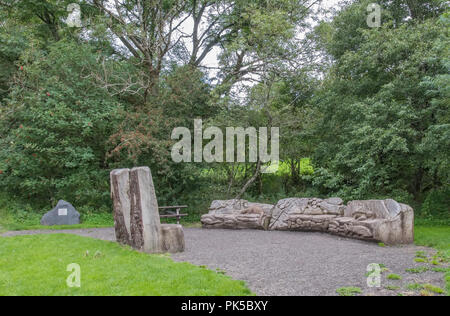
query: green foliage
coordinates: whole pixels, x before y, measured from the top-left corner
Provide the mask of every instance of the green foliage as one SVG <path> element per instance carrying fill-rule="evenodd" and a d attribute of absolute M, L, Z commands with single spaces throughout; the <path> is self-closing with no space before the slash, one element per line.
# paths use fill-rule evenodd
<path fill-rule="evenodd" d="M 421 295 L 428 296 L 432 295 L 430 294 L 428 293 L 445 294 L 445 291 L 442 289 L 438 287 L 431 284 L 426 284 L 412 283 L 407 285 L 407 289 L 415 291 L 421 291 Z"/>
<path fill-rule="evenodd" d="M 450 271 L 450 268 L 442 268 L 436 267 L 438 268 L 433 268 L 432 271 L 435 272 L 442 273 L 446 273 Z"/>
<path fill-rule="evenodd" d="M 300 174 L 303 175 L 313 175 L 314 173 L 314 168 L 311 162 L 311 159 L 307 158 L 304 158 L 300 160 Z"/>
<path fill-rule="evenodd" d="M 120 118 L 120 104 L 106 94 L 104 90 L 97 88 L 89 77 L 91 70 L 99 67 L 96 53 L 86 44 L 62 41 L 51 46 L 48 53 L 33 49 L 28 50 L 21 59 L 24 69 L 18 76 L 10 94 L 7 104 L 0 110 L 8 116 L 2 123 L 2 129 L 5 134 L 0 151 L 1 186 L 11 195 L 37 202 L 39 206 L 50 206 L 60 199 L 72 201 L 76 206 L 89 205 L 98 207 L 109 204 L 108 183 L 109 166 L 105 159 L 109 146 L 108 140 Z"/>
<path fill-rule="evenodd" d="M 427 258 L 427 254 L 423 251 L 419 251 L 417 252 L 416 253 L 416 257 L 421 258 Z"/>
<path fill-rule="evenodd" d="M 412 283 L 407 285 L 407 289 L 416 291 L 421 290 L 423 289 L 423 285 L 418 283 Z"/>
<path fill-rule="evenodd" d="M 245 198 L 273 203 L 288 196 L 341 196 L 344 200 L 393 198 L 416 208 L 425 200 L 417 223 L 431 222 L 446 225 L 448 221 L 449 150 L 450 140 L 448 15 L 443 1 L 381 1 L 383 26 L 371 29 L 366 24 L 368 0 L 348 1 L 330 22 L 323 22 L 302 41 L 295 37 L 297 30 L 307 27 L 310 10 L 306 1 L 287 0 L 279 1 L 166 1 L 143 7 L 142 13 L 161 11 L 174 20 L 187 13 L 204 14 L 203 20 L 210 26 L 204 34 L 191 34 L 192 52 L 182 43 L 189 36 L 183 33 L 183 41 L 178 41 L 174 32 L 160 32 L 157 27 L 163 19 L 159 14 L 143 14 L 144 24 L 156 27 L 142 28 L 140 19 L 131 15 L 127 24 L 107 16 L 98 2 L 42 0 L 30 2 L 3 0 L 0 16 L 4 22 L 0 26 L 0 187 L 14 199 L 26 201 L 20 211 L 12 210 L 19 221 L 28 222 L 27 213 L 47 210 L 60 198 L 70 200 L 82 213 L 85 220 L 96 222 L 95 213 L 108 214 L 110 208 L 108 172 L 115 167 L 151 166 L 160 205 L 188 204 L 189 221 L 197 221 L 213 199 L 232 199 L 255 173 L 256 164 L 174 164 L 170 156 L 172 141 L 169 136 L 174 127 L 183 126 L 193 129 L 193 118 L 203 118 L 205 125 L 226 126 L 277 126 L 281 127 L 280 162 L 278 173 L 259 175 L 245 194 Z M 84 18 L 92 18 L 95 23 L 71 30 L 64 22 L 67 5 L 73 2 L 80 3 Z M 217 73 L 208 72 L 206 57 L 214 48 L 220 48 Z M 117 3 L 122 13 L 136 12 L 137 2 L 132 0 Z M 256 85 L 237 84 L 245 78 Z M 171 35 L 171 45 L 163 48 Z"/>
<path fill-rule="evenodd" d="M 15 73 L 20 70 L 20 66 L 17 63 L 23 51 L 27 45 L 27 41 L 25 32 L 26 28 L 17 24 L 12 21 L 6 21 L 0 25 L 0 104 L 8 94 L 9 87 Z M 3 19 L 3 11 L 0 15 L 0 19 Z"/>
<path fill-rule="evenodd" d="M 438 246 L 439 248 L 440 249 L 445 251 L 439 251 L 434 255 L 432 257 L 428 257 L 426 254 L 422 254 L 422 252 L 418 252 L 414 261 L 418 263 L 428 263 L 432 265 L 437 266 L 446 263 L 448 263 L 450 258 L 450 254 L 448 250 L 449 244 L 445 244 L 446 242 L 444 238 L 443 242 L 444 242 L 443 246 L 440 245 L 435 243 L 434 246 Z"/>
<path fill-rule="evenodd" d="M 408 273 L 415 274 L 419 274 L 424 273 L 430 270 L 428 269 L 430 268 L 424 267 L 420 267 L 418 268 L 409 268 L 405 270 Z"/>
<path fill-rule="evenodd" d="M 336 290 L 336 293 L 340 295 L 341 296 L 355 296 L 358 294 L 362 294 L 362 292 L 361 288 L 353 287 L 344 287 Z"/>
<path fill-rule="evenodd" d="M 400 280 L 403 278 L 399 275 L 395 274 L 389 274 L 387 277 L 388 280 Z"/>
<path fill-rule="evenodd" d="M 449 216 L 450 212 L 450 187 L 446 185 L 446 187 L 439 190 L 434 190 L 428 193 L 422 206 L 420 213 L 421 216 L 430 218 L 445 218 Z"/>
<path fill-rule="evenodd" d="M 444 290 L 438 287 L 434 286 L 430 284 L 424 284 L 423 286 L 425 290 L 439 294 L 444 294 L 445 292 Z"/>
<path fill-rule="evenodd" d="M 447 19 L 439 19 L 433 15 L 428 19 L 409 23 L 402 20 L 396 25 L 388 21 L 380 28 L 370 29 L 365 26 L 364 15 L 359 12 L 367 7 L 365 0 L 350 6 L 339 14 L 332 23 L 333 35 L 327 42 L 328 51 L 336 60 L 315 100 L 320 108 L 321 121 L 316 125 L 316 133 L 320 136 L 313 160 L 319 167 L 312 183 L 323 192 L 332 192 L 346 199 L 382 198 L 391 197 L 407 203 L 414 199 L 419 200 L 431 187 L 440 187 L 448 181 L 448 169 L 449 151 L 439 150 L 448 147 L 448 57 Z"/>

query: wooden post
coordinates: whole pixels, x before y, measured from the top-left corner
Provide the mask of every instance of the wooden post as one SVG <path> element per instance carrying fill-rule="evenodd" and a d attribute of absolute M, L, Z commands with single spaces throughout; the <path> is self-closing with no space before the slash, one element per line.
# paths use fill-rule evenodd
<path fill-rule="evenodd" d="M 161 227 L 158 206 L 153 182 L 150 169 L 147 167 L 142 167 L 138 168 L 135 168 L 130 171 L 130 185 L 131 207 L 131 228 L 132 242 L 137 249 L 150 253 L 156 253 L 161 252 Z"/>
<path fill-rule="evenodd" d="M 115 233 L 117 241 L 122 244 L 133 246 L 131 242 L 130 216 L 131 212 L 129 184 L 129 169 L 113 170 L 110 175 L 111 187 L 111 195 L 113 202 L 114 213 L 115 229 Z"/>
<path fill-rule="evenodd" d="M 139 167 L 141 168 L 115 170 L 111 172 L 111 194 L 113 201 L 115 216 L 115 228 L 117 241 L 123 244 L 127 244 L 140 251 L 151 253 L 158 253 L 162 252 L 162 237 L 160 220 L 157 201 L 153 182 L 150 169 L 147 167 Z"/>

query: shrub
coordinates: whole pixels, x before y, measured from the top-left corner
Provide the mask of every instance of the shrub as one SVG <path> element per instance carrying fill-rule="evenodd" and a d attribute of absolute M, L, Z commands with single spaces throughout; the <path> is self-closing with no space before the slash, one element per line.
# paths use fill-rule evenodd
<path fill-rule="evenodd" d="M 434 190 L 428 193 L 422 206 L 421 212 L 420 212 L 422 216 L 426 217 L 439 218 L 448 218 L 450 214 L 450 187 L 448 186 L 440 190 Z"/>
<path fill-rule="evenodd" d="M 102 89 L 96 87 L 89 75 L 98 66 L 96 54 L 89 45 L 62 41 L 51 46 L 49 53 L 31 49 L 22 56 L 24 70 L 17 77 L 15 83 L 12 87 L 6 107 L 10 109 L 5 119 L 0 122 L 0 131 L 6 135 L 0 141 L 0 186 L 11 195 L 33 203 L 34 208 L 54 206 L 57 200 L 62 199 L 69 201 L 78 207 L 85 205 L 99 207 L 109 204 L 109 166 L 105 159 L 108 148 L 108 140 L 119 119 L 120 105 Z"/>
<path fill-rule="evenodd" d="M 310 158 L 302 158 L 300 164 L 300 171 L 301 175 L 313 175 L 314 173 L 314 168 L 313 166 Z"/>

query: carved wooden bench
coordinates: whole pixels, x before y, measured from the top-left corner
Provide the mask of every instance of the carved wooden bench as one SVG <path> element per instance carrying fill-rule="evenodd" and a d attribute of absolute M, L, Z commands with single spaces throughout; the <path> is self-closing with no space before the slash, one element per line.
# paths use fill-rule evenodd
<path fill-rule="evenodd" d="M 174 209 L 177 211 L 173 212 L 169 212 L 165 214 L 162 214 L 161 213 L 160 218 L 177 218 L 177 223 L 179 226 L 181 218 L 184 217 L 188 216 L 188 214 L 180 214 L 180 212 L 183 208 L 184 209 L 189 207 L 184 205 L 182 206 L 175 206 L 159 207 L 159 210 L 162 211 L 172 210 Z"/>
<path fill-rule="evenodd" d="M 341 198 L 322 199 L 316 198 L 290 198 L 281 200 L 275 205 L 253 203 L 243 200 L 213 201 L 209 209 L 209 213 L 202 216 L 201 221 L 204 228 L 231 229 L 256 229 L 278 231 L 317 231 L 330 233 L 336 235 L 364 240 L 382 242 L 389 245 L 404 244 L 411 244 L 414 240 L 414 211 L 410 206 L 399 203 L 391 199 L 385 200 L 350 201 L 346 206 Z"/>

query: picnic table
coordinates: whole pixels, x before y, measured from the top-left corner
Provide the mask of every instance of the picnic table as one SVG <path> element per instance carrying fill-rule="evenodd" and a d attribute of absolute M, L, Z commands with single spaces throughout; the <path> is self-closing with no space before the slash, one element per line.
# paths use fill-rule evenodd
<path fill-rule="evenodd" d="M 162 211 L 166 211 L 165 214 L 161 214 L 160 217 L 161 218 L 177 218 L 177 223 L 178 225 L 180 224 L 180 220 L 183 216 L 184 217 L 188 216 L 188 214 L 182 214 L 179 212 L 183 209 L 185 209 L 189 207 L 184 205 L 182 206 L 171 206 L 159 207 L 159 210 Z M 174 211 L 167 211 L 169 210 L 176 210 Z"/>

